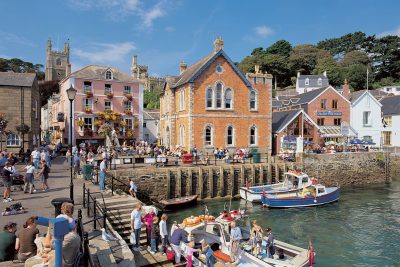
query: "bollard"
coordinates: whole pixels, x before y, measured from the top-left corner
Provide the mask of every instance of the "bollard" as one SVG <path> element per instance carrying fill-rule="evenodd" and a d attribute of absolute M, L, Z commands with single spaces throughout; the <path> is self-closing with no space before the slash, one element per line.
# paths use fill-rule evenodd
<path fill-rule="evenodd" d="M 82 231 L 83 230 L 82 227 L 82 210 L 80 209 L 78 209 L 78 220 L 77 231 L 81 239 L 82 240 L 83 240 Z"/>
<path fill-rule="evenodd" d="M 83 198 L 82 205 L 84 209 L 85 207 L 85 182 L 83 185 Z"/>
<path fill-rule="evenodd" d="M 96 227 L 97 229 L 96 225 L 97 227 L 96 219 L 97 215 L 96 206 L 96 197 L 94 197 L 93 202 L 93 219 L 94 219 L 93 221 L 94 229 L 97 230 Z"/>
<path fill-rule="evenodd" d="M 107 218 L 106 212 L 106 208 L 104 208 L 102 209 L 103 215 L 103 228 L 106 229 L 106 216 Z"/>
<path fill-rule="evenodd" d="M 88 187 L 87 192 L 87 216 L 90 217 L 90 190 Z"/>
<path fill-rule="evenodd" d="M 85 232 L 83 234 L 83 266 L 85 267 L 89 267 L 89 245 L 88 234 L 89 233 Z"/>

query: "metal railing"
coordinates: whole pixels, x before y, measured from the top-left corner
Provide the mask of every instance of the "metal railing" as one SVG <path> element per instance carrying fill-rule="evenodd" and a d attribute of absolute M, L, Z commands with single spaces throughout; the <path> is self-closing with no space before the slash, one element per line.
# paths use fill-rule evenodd
<path fill-rule="evenodd" d="M 107 175 L 107 176 L 110 180 L 109 186 L 111 191 L 111 193 L 113 196 L 117 189 L 122 187 L 126 189 L 130 189 L 130 185 L 126 182 L 118 178 L 113 175 Z M 138 200 L 147 204 L 152 204 L 153 202 L 149 196 L 149 195 L 144 192 L 140 190 L 139 190 L 136 192 L 136 196 Z M 128 190 L 122 190 L 126 193 L 128 194 L 130 193 L 126 191 Z"/>

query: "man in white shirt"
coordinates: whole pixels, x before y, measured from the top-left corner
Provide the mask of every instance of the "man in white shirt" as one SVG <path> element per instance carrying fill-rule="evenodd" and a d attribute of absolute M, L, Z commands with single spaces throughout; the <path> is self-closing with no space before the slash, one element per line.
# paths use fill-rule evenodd
<path fill-rule="evenodd" d="M 37 147 L 36 146 L 33 152 L 32 150 L 31 156 L 33 164 L 34 162 L 35 169 L 39 169 L 40 157 L 40 152 L 39 152 Z"/>
<path fill-rule="evenodd" d="M 142 205 L 141 203 L 137 203 L 135 207 L 131 214 L 131 228 L 133 232 L 134 230 L 135 240 L 135 244 L 133 250 L 136 251 L 140 251 L 140 235 L 142 223 Z"/>

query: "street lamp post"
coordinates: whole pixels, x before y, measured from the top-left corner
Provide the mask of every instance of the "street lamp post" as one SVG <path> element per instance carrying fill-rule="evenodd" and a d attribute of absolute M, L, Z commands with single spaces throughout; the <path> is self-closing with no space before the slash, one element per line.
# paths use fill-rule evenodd
<path fill-rule="evenodd" d="M 72 128 L 73 121 L 72 108 L 72 104 L 74 100 L 77 90 L 71 85 L 69 89 L 66 90 L 68 98 L 70 102 L 70 132 L 69 145 L 72 152 L 72 146 L 73 142 L 72 140 L 72 136 L 73 126 Z M 73 161 L 71 157 L 70 164 L 70 198 L 73 202 L 74 198 L 74 193 L 73 174 Z"/>

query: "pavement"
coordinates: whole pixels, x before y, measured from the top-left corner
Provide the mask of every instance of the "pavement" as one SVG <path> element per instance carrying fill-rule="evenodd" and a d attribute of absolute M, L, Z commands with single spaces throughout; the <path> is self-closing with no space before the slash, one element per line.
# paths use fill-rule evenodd
<path fill-rule="evenodd" d="M 58 157 L 54 159 L 49 176 L 48 183 L 50 189 L 44 192 L 40 189 L 41 185 L 39 177 L 35 177 L 35 182 L 34 182 L 37 192 L 33 194 L 24 194 L 23 191 L 16 190 L 12 187 L 13 192 L 10 194 L 14 201 L 7 203 L 0 202 L 0 210 L 1 212 L 7 207 L 14 203 L 20 202 L 26 211 L 26 213 L 6 216 L 0 215 L 0 231 L 6 223 L 10 221 L 17 223 L 17 234 L 27 219 L 32 216 L 39 216 L 53 218 L 55 210 L 51 203 L 52 200 L 56 198 L 65 197 L 69 198 L 70 194 L 70 169 L 69 164 L 66 163 L 64 157 Z M 77 218 L 78 209 L 82 209 L 83 221 L 88 220 L 82 206 L 83 185 L 85 182 L 83 179 L 74 179 L 74 197 L 75 205 L 74 218 Z M 87 186 L 91 187 L 91 191 L 99 191 L 98 186 L 94 186 L 91 182 L 86 182 Z M 39 226 L 38 227 L 40 234 L 45 234 L 47 231 L 47 227 Z M 17 165 L 16 168 L 21 174 L 25 174 L 23 170 L 24 165 Z M 91 231 L 92 224 L 88 224 L 85 228 L 85 231 Z M 1 193 L 3 193 L 4 188 L 0 188 Z"/>

